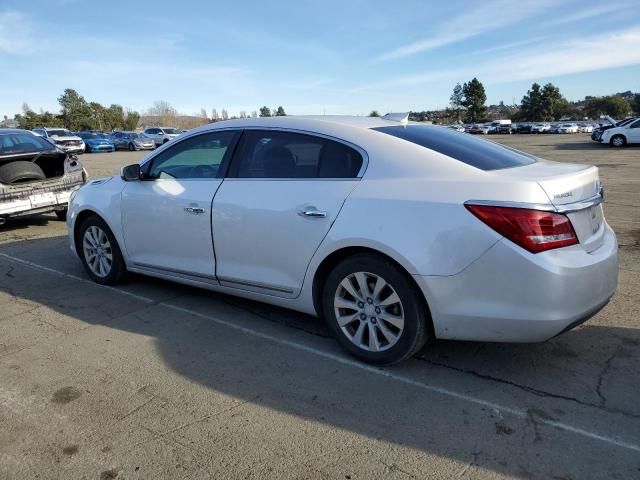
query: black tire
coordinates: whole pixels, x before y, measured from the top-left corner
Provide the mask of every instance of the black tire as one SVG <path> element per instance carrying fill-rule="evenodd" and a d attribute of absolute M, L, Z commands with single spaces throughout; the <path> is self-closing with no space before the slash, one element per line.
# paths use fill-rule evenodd
<path fill-rule="evenodd" d="M 66 221 L 67 216 L 68 208 L 65 207 L 63 210 L 56 210 L 55 213 L 59 221 Z"/>
<path fill-rule="evenodd" d="M 169 143 L 169 139 L 164 139 L 163 144 L 167 143 L 168 141 Z"/>
<path fill-rule="evenodd" d="M 126 266 L 118 244 L 112 232 L 104 220 L 97 216 L 91 216 L 84 221 L 79 229 L 76 241 L 76 247 L 80 258 L 84 268 L 89 277 L 97 283 L 105 285 L 115 285 L 122 282 L 126 276 L 127 272 Z M 95 274 L 89 265 L 84 252 L 83 243 L 84 236 L 86 232 L 91 227 L 97 227 L 105 233 L 111 246 L 110 251 L 112 258 L 111 268 L 107 275 L 101 276 Z"/>
<path fill-rule="evenodd" d="M 625 147 L 627 143 L 626 138 L 622 135 L 614 135 L 610 140 L 610 145 L 614 147 L 619 148 Z"/>
<path fill-rule="evenodd" d="M 45 180 L 46 176 L 40 167 L 35 163 L 27 161 L 16 161 L 0 166 L 0 182 L 7 184 L 22 183 L 32 181 L 38 181 Z"/>
<path fill-rule="evenodd" d="M 134 147 L 133 143 L 129 143 L 128 148 L 129 151 L 135 151 L 135 145 Z"/>
<path fill-rule="evenodd" d="M 378 365 L 387 365 L 397 363 L 407 359 L 416 354 L 425 344 L 429 336 L 431 319 L 423 298 L 422 294 L 405 271 L 393 262 L 381 256 L 367 253 L 352 255 L 340 263 L 331 271 L 327 278 L 323 289 L 322 300 L 324 317 L 328 325 L 341 345 L 353 355 L 366 362 Z M 338 324 L 334 304 L 334 298 L 342 281 L 357 272 L 365 272 L 381 277 L 397 294 L 400 299 L 404 316 L 404 327 L 395 344 L 382 351 L 375 352 L 359 347 L 351 341 Z M 372 316 L 371 323 L 376 320 Z"/>

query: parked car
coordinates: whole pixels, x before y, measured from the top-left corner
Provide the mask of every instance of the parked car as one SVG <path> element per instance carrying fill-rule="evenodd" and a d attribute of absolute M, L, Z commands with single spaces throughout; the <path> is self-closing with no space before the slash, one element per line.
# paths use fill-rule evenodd
<path fill-rule="evenodd" d="M 144 129 L 144 135 L 149 138 L 155 141 L 156 146 L 159 146 L 170 141 L 175 138 L 183 132 L 175 128 L 157 127 L 152 127 Z"/>
<path fill-rule="evenodd" d="M 589 123 L 581 123 L 583 124 L 578 124 L 578 132 L 581 133 L 592 133 L 593 131 L 593 125 Z"/>
<path fill-rule="evenodd" d="M 464 132 L 466 131 L 464 127 L 461 125 L 450 125 L 447 127 L 455 131 L 460 132 Z"/>
<path fill-rule="evenodd" d="M 633 123 L 629 123 L 623 126 L 608 129 L 604 131 L 601 137 L 601 143 L 608 143 L 615 147 L 623 147 L 630 144 L 640 144 L 640 119 L 636 119 Z"/>
<path fill-rule="evenodd" d="M 534 133 L 539 134 L 548 133 L 552 126 L 548 123 L 537 123 L 531 126 L 531 132 L 529 133 Z"/>
<path fill-rule="evenodd" d="M 131 151 L 140 150 L 152 150 L 156 148 L 156 144 L 153 139 L 145 135 L 137 132 L 122 131 L 120 132 L 114 132 L 111 137 L 116 149 L 127 149 Z"/>
<path fill-rule="evenodd" d="M 54 211 L 60 220 L 66 218 L 67 207 L 70 196 L 74 191 L 86 182 L 87 177 L 82 165 L 75 156 L 67 153 L 47 140 L 26 130 L 16 129 L 0 129 L 0 224 L 4 224 L 10 218 Z"/>
<path fill-rule="evenodd" d="M 578 133 L 578 127 L 576 124 L 567 123 L 560 125 L 560 126 L 557 133 L 564 134 L 569 134 Z"/>
<path fill-rule="evenodd" d="M 617 127 L 621 127 L 629 124 L 634 121 L 637 117 L 629 117 L 623 120 L 619 121 L 615 120 L 609 116 L 606 116 L 601 119 L 603 120 L 599 127 L 595 128 L 592 133 L 591 139 L 595 141 L 600 142 L 602 135 L 606 130 Z"/>
<path fill-rule="evenodd" d="M 82 139 L 68 130 L 61 128 L 33 128 L 33 133 L 46 139 L 58 146 L 65 151 L 71 153 L 84 153 L 86 146 Z"/>
<path fill-rule="evenodd" d="M 616 290 L 618 267 L 616 236 L 604 219 L 598 169 L 592 166 L 550 162 L 448 128 L 366 117 L 295 117 L 291 116 L 232 120 L 206 125 L 193 130 L 135 164 L 124 167 L 120 175 L 86 185 L 73 197 L 67 222 L 72 250 L 77 254 L 90 278 L 101 284 L 115 285 L 131 271 L 274 304 L 323 317 L 342 345 L 353 354 L 366 361 L 382 365 L 400 361 L 417 352 L 429 338 L 513 342 L 543 341 L 580 324 L 604 306 Z"/>
<path fill-rule="evenodd" d="M 110 137 L 104 133 L 91 131 L 82 131 L 75 134 L 85 142 L 85 152 L 89 153 L 94 152 L 111 152 L 115 151 L 115 147 Z"/>
<path fill-rule="evenodd" d="M 489 133 L 490 129 L 490 127 L 485 125 L 480 125 L 476 124 L 471 126 L 466 129 L 466 132 L 472 134 L 483 134 L 485 135 Z"/>
<path fill-rule="evenodd" d="M 524 134 L 528 134 L 533 133 L 533 128 L 532 124 L 528 124 L 522 123 L 524 124 L 518 124 L 518 128 L 517 133 Z"/>
<path fill-rule="evenodd" d="M 558 134 L 559 132 L 559 130 L 562 124 L 558 123 L 552 123 L 550 126 L 548 133 L 553 134 Z"/>

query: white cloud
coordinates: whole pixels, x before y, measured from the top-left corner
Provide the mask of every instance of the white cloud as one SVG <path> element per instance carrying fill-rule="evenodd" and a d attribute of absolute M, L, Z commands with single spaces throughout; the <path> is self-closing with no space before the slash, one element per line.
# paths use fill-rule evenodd
<path fill-rule="evenodd" d="M 539 0 L 535 2 L 520 2 L 512 0 L 481 1 L 471 10 L 450 20 L 444 20 L 443 26 L 437 29 L 433 35 L 421 39 L 405 45 L 383 54 L 376 59 L 378 62 L 396 59 L 413 55 L 471 38 L 518 22 L 541 13 L 549 8 L 553 8 L 555 1 L 547 0 Z"/>
<path fill-rule="evenodd" d="M 573 40 L 549 43 L 492 58 L 487 61 L 453 69 L 430 71 L 404 76 L 356 87 L 352 92 L 378 91 L 400 86 L 423 85 L 438 81 L 447 80 L 455 82 L 476 76 L 485 84 L 496 84 L 522 80 L 537 80 L 552 77 L 636 65 L 640 65 L 640 25 L 626 30 L 612 32 L 585 40 Z"/>
<path fill-rule="evenodd" d="M 27 17 L 20 13 L 11 11 L 0 12 L 0 53 L 17 54 L 30 53 L 33 48 L 33 35 L 32 37 L 33 28 L 31 23 Z"/>

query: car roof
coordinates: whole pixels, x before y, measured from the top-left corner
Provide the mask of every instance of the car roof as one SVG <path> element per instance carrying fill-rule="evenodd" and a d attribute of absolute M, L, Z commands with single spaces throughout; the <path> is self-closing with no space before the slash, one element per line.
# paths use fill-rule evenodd
<path fill-rule="evenodd" d="M 31 131 L 23 129 L 9 128 L 3 128 L 1 129 L 0 130 L 0 134 L 7 134 L 26 133 L 32 133 Z"/>

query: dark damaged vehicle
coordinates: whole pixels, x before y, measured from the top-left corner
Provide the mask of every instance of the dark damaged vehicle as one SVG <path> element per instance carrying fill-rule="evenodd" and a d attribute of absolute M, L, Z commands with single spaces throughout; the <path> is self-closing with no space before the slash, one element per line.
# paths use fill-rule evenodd
<path fill-rule="evenodd" d="M 74 154 L 67 153 L 47 140 L 28 131 L 19 129 L 0 129 L 0 224 L 5 223 L 9 218 L 54 211 L 60 220 L 66 219 L 67 207 L 71 194 L 87 181 L 87 173 Z"/>

